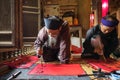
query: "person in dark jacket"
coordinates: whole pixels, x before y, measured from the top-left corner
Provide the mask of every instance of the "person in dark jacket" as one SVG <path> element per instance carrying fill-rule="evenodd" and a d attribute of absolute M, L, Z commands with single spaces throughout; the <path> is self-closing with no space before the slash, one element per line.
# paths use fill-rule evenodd
<path fill-rule="evenodd" d="M 61 64 L 62 63 L 69 63 L 70 57 L 71 56 L 70 51 L 70 34 L 69 29 L 68 22 L 64 21 L 58 17 L 56 16 L 50 16 L 46 18 L 44 18 L 44 21 L 45 25 L 39 32 L 37 38 L 34 43 L 34 46 L 38 56 L 41 56 L 42 55 L 45 62 L 49 62 L 59 60 Z"/>
<path fill-rule="evenodd" d="M 89 29 L 87 32 L 85 40 L 83 44 L 83 48 L 84 48 L 83 52 L 81 56 L 83 58 L 92 58 L 99 59 L 102 54 L 105 58 L 109 58 L 111 53 L 113 53 L 117 47 L 118 45 L 118 37 L 116 28 L 119 22 L 116 18 L 110 15 L 108 15 L 104 17 L 101 19 L 101 24 L 99 25 L 94 26 L 94 27 Z"/>

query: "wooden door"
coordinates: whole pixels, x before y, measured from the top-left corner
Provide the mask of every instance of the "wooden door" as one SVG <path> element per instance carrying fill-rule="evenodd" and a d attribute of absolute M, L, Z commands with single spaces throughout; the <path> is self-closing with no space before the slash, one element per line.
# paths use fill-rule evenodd
<path fill-rule="evenodd" d="M 0 52 L 3 51 L 9 50 L 12 49 L 20 48 L 21 45 L 20 40 L 20 30 L 21 30 L 20 26 L 21 22 L 20 17 L 20 0 L 0 0 L 0 7 L 1 5 L 0 10 Z"/>

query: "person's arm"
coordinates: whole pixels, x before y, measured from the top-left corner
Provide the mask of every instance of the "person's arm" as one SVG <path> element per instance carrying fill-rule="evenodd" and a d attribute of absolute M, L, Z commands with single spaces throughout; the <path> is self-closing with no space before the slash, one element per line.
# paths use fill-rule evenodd
<path fill-rule="evenodd" d="M 93 29 L 89 29 L 87 32 L 85 40 L 83 44 L 84 52 L 85 53 L 93 53 L 94 49 L 91 44 L 91 39 L 93 36 Z"/>
<path fill-rule="evenodd" d="M 34 43 L 34 47 L 36 51 L 37 55 L 41 55 L 43 51 L 42 52 L 42 47 L 45 41 L 45 37 L 44 39 L 45 35 L 44 37 L 45 33 L 43 27 L 39 32 L 37 37 Z"/>
<path fill-rule="evenodd" d="M 58 55 L 58 59 L 59 58 L 61 63 L 68 63 L 71 55 L 70 52 L 70 34 L 68 24 L 67 25 L 62 27 L 65 27 L 63 29 L 65 30 L 62 30 L 60 37 L 61 35 L 61 38 L 60 41 L 61 39 L 60 44 L 60 51 Z"/>
<path fill-rule="evenodd" d="M 109 52 L 111 52 L 111 53 L 115 51 L 118 46 L 119 42 L 118 40 L 118 36 L 116 31 L 114 31 L 109 40 L 110 42 L 107 47 Z M 112 43 L 112 44 L 111 45 L 111 43 Z"/>

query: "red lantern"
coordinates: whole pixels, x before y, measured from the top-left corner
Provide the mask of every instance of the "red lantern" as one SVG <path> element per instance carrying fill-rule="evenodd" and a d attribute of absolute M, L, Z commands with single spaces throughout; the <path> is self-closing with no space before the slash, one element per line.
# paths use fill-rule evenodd
<path fill-rule="evenodd" d="M 93 11 L 90 15 L 90 28 L 94 26 L 94 13 Z"/>
<path fill-rule="evenodd" d="M 102 0 L 102 17 L 106 16 L 106 15 L 108 11 L 108 0 Z"/>

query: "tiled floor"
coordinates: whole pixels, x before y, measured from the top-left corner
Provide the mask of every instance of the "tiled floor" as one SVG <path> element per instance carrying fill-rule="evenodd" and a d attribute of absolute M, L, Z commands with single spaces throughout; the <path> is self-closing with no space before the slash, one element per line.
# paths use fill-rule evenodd
<path fill-rule="evenodd" d="M 81 47 L 80 44 L 81 46 L 80 39 L 79 37 L 71 37 L 71 44 L 77 46 L 79 49 Z M 82 53 L 78 53 L 76 54 L 72 54 L 71 58 L 72 57 L 73 58 L 80 58 L 81 54 Z M 82 45 L 83 43 L 85 39 L 86 38 L 82 38 Z"/>
<path fill-rule="evenodd" d="M 80 45 L 84 42 L 85 38 L 82 38 L 82 43 L 80 43 L 80 38 L 78 37 L 71 37 L 71 44 L 76 46 L 79 47 L 80 47 Z"/>

